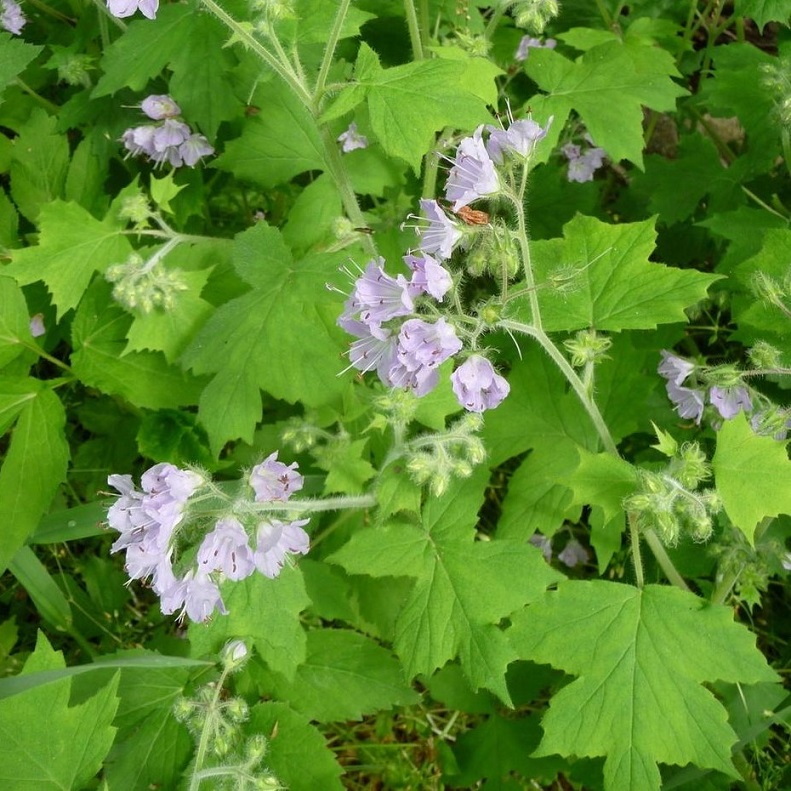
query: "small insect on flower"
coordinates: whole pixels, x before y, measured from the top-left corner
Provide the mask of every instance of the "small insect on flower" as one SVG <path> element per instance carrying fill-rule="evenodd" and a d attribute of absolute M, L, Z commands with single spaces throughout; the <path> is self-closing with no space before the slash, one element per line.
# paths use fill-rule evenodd
<path fill-rule="evenodd" d="M 460 218 L 465 224 L 473 226 L 478 225 L 487 225 L 490 221 L 490 216 L 486 211 L 472 209 L 468 206 L 463 206 L 453 213 Z"/>

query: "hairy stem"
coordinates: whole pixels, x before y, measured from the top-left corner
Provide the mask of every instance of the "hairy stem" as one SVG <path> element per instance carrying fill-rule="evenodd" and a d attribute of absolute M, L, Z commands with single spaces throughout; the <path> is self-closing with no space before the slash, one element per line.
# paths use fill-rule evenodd
<path fill-rule="evenodd" d="M 340 38 L 341 31 L 350 5 L 350 0 L 341 0 L 340 4 L 327 40 L 314 90 L 314 106 L 318 108 L 322 99 L 326 84 L 327 77 L 331 68 L 337 44 Z"/>
<path fill-rule="evenodd" d="M 405 12 L 413 55 L 413 60 L 418 61 L 424 59 L 423 43 L 414 0 L 404 0 L 404 4 Z"/>
<path fill-rule="evenodd" d="M 229 670 L 225 667 L 215 687 L 213 696 L 207 711 L 200 737 L 196 754 L 194 766 L 190 780 L 189 791 L 198 791 L 203 775 L 202 766 L 205 761 L 211 735 L 215 727 L 215 720 L 225 680 Z"/>
<path fill-rule="evenodd" d="M 627 519 L 629 527 L 631 543 L 631 552 L 633 560 L 635 574 L 636 584 L 639 589 L 644 588 L 644 578 L 642 560 L 640 549 L 640 534 L 635 514 L 629 512 Z"/>

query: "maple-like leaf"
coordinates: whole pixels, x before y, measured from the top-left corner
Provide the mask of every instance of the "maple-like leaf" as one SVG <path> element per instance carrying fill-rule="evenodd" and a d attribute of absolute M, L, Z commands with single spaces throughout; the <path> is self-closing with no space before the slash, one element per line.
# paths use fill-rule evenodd
<path fill-rule="evenodd" d="M 684 309 L 705 297 L 708 286 L 722 277 L 667 266 L 649 261 L 655 246 L 656 235 L 653 220 L 615 225 L 604 223 L 592 217 L 578 215 L 565 225 L 563 238 L 533 242 L 531 249 L 536 282 L 547 286 L 538 291 L 544 328 L 549 331 L 594 328 L 598 330 L 652 329 L 662 323 L 686 321 Z M 527 309 L 524 296 L 509 302 L 509 310 L 517 314 Z"/>
<path fill-rule="evenodd" d="M 534 49 L 526 63 L 526 72 L 548 96 L 531 98 L 531 106 L 542 116 L 554 115 L 555 136 L 559 133 L 572 109 L 579 113 L 596 145 L 604 148 L 613 160 L 627 159 L 642 167 L 643 133 L 643 105 L 659 111 L 674 110 L 676 98 L 688 92 L 672 81 L 671 76 L 679 76 L 671 56 L 667 51 L 638 40 L 628 42 L 608 41 L 593 47 L 575 62 L 550 49 Z"/>
<path fill-rule="evenodd" d="M 422 526 L 394 523 L 358 532 L 332 559 L 351 573 L 375 576 L 405 576 L 415 578 L 415 583 L 398 616 L 394 645 L 409 677 L 422 673 L 429 674 L 457 656 L 473 687 L 489 689 L 506 701 L 511 701 L 504 679 L 505 668 L 516 657 L 498 623 L 561 577 L 545 563 L 538 549 L 517 541 L 474 541 L 474 529 L 488 479 L 488 471 L 480 467 L 471 479 L 455 482 L 443 497 L 430 499 L 424 508 Z"/>
<path fill-rule="evenodd" d="M 684 765 L 690 763 L 738 777 L 729 754 L 737 738 L 727 721 L 726 710 L 702 684 L 719 680 L 749 684 L 776 679 L 747 629 L 733 622 L 731 609 L 711 604 L 677 588 L 652 585 L 641 590 L 631 586 L 602 581 L 567 581 L 516 616 L 508 635 L 522 658 L 550 665 L 578 677 L 554 695 L 542 723 L 545 735 L 535 755 L 605 757 L 604 774 L 606 791 L 659 791 L 661 779 L 657 763 Z"/>
<path fill-rule="evenodd" d="M 771 437 L 755 435 L 743 412 L 734 418 L 725 421 L 717 434 L 717 448 L 712 461 L 717 491 L 723 501 L 726 512 L 735 526 L 744 533 L 748 540 L 752 543 L 758 522 L 765 517 L 773 517 L 782 513 L 791 515 L 791 468 L 784 442 L 779 442 Z"/>

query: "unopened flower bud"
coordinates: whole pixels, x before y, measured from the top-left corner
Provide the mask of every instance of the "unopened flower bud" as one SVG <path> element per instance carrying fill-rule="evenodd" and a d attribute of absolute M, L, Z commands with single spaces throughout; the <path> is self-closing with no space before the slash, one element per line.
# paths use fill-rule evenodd
<path fill-rule="evenodd" d="M 230 720 L 235 723 L 241 723 L 246 721 L 249 717 L 249 708 L 245 701 L 240 698 L 234 698 L 229 701 L 226 704 L 225 710 Z"/>
<path fill-rule="evenodd" d="M 246 740 L 245 749 L 245 754 L 247 761 L 253 764 L 257 763 L 264 758 L 268 750 L 268 740 L 261 734 L 255 734 Z"/>
<path fill-rule="evenodd" d="M 755 345 L 748 350 L 748 355 L 753 365 L 758 369 L 774 369 L 782 366 L 781 353 L 779 349 L 764 341 L 757 341 Z"/>
<path fill-rule="evenodd" d="M 337 240 L 342 240 L 353 234 L 354 230 L 354 225 L 346 216 L 339 216 L 334 219 L 331 226 L 333 235 Z"/>
<path fill-rule="evenodd" d="M 223 648 L 221 653 L 220 658 L 227 669 L 233 670 L 244 664 L 248 656 L 249 651 L 244 641 L 237 639 L 228 642 Z"/>
<path fill-rule="evenodd" d="M 138 193 L 134 195 L 127 197 L 122 201 L 119 217 L 122 219 L 127 219 L 137 224 L 145 222 L 151 215 L 151 209 L 147 199 L 143 194 Z"/>
<path fill-rule="evenodd" d="M 682 485 L 687 488 L 693 489 L 710 476 L 711 470 L 704 454 L 697 442 L 686 443 L 681 447 L 679 457 L 674 466 L 674 473 Z"/>
<path fill-rule="evenodd" d="M 229 733 L 215 733 L 212 747 L 214 752 L 217 757 L 222 758 L 226 756 L 229 753 L 233 746 L 233 740 Z"/>
<path fill-rule="evenodd" d="M 576 367 L 581 367 L 589 363 L 598 363 L 607 358 L 606 353 L 612 345 L 611 339 L 607 337 L 598 335 L 594 329 L 578 331 L 573 339 L 564 340 L 564 345 L 571 355 L 571 363 Z"/>

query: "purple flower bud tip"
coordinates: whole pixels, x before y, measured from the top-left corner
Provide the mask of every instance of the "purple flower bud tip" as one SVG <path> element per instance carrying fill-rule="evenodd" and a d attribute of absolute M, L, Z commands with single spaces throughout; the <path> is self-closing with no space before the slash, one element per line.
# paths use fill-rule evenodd
<path fill-rule="evenodd" d="M 30 318 L 30 331 L 33 338 L 40 337 L 46 334 L 46 328 L 44 322 L 44 318 L 42 313 L 38 313 Z"/>
<path fill-rule="evenodd" d="M 131 16 L 138 10 L 149 19 L 155 19 L 159 4 L 159 0 L 107 0 L 107 6 L 110 13 L 117 18 L 125 18 Z"/>
<path fill-rule="evenodd" d="M 173 118 L 181 114 L 181 109 L 171 97 L 167 95 L 150 95 L 141 102 L 141 109 L 147 116 L 153 120 L 163 120 L 169 118 Z"/>
<path fill-rule="evenodd" d="M 451 379 L 453 391 L 460 404 L 470 412 L 482 412 L 487 409 L 496 408 L 503 401 L 510 391 L 510 387 L 507 381 L 497 373 L 489 360 L 480 355 L 474 355 L 469 358 L 451 375 Z"/>

